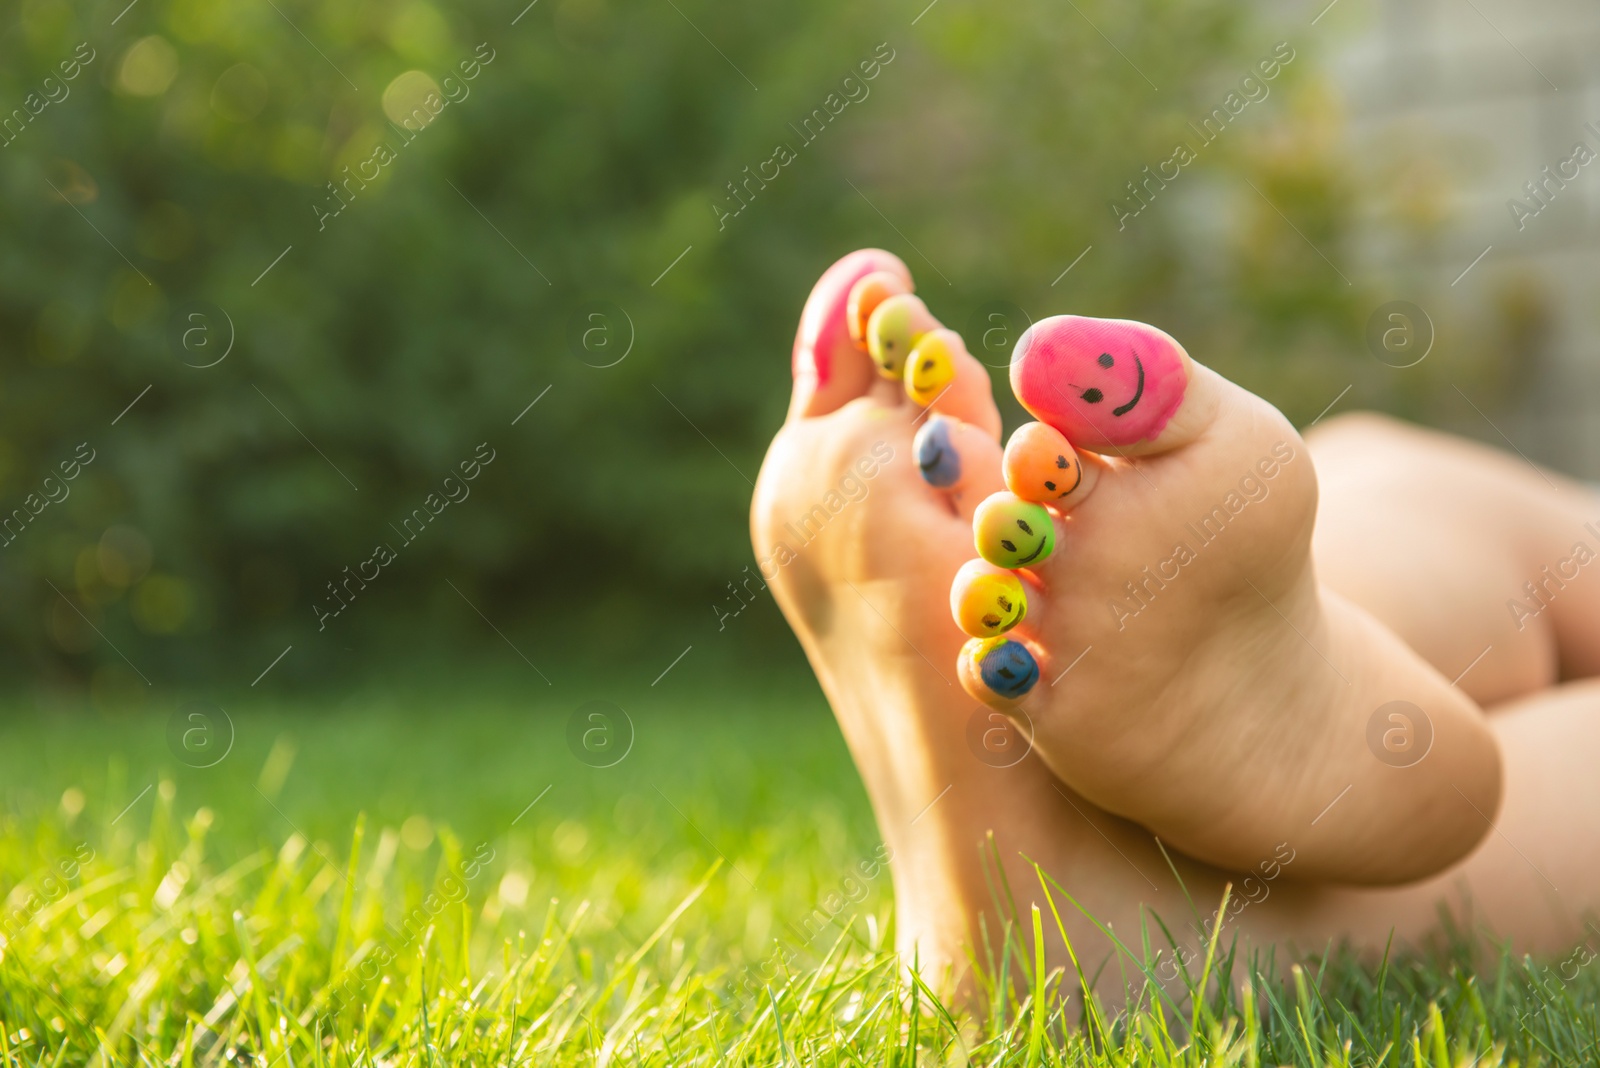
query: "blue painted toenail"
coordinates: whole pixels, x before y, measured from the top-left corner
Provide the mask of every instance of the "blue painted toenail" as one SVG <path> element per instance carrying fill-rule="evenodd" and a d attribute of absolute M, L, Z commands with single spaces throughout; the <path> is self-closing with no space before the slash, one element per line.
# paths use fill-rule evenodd
<path fill-rule="evenodd" d="M 1020 698 L 1031 690 L 1039 679 L 1039 669 L 1036 660 L 1026 647 L 1015 641 L 1007 640 L 997 645 L 986 653 L 979 662 L 980 677 L 989 689 L 1000 696 L 1012 699 Z"/>
<path fill-rule="evenodd" d="M 952 486 L 959 480 L 961 473 L 961 463 L 959 455 L 951 445 L 949 420 L 933 416 L 917 434 L 914 441 L 914 453 L 923 478 L 931 485 L 942 488 Z"/>

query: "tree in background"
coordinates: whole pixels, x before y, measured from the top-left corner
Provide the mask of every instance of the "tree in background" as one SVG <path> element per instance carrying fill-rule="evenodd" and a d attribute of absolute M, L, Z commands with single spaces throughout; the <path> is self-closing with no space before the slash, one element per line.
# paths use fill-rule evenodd
<path fill-rule="evenodd" d="M 0 552 L 0 626 L 16 677 L 135 679 L 131 673 L 236 676 L 298 639 L 300 672 L 329 669 L 403 628 L 441 650 L 482 611 L 507 631 L 586 632 L 704 611 L 746 564 L 749 485 L 787 400 L 787 352 L 800 302 L 817 273 L 849 248 L 880 244 L 908 260 L 931 307 L 983 351 L 999 382 L 1019 318 L 1069 311 L 1153 320 L 1197 355 L 1307 421 L 1354 378 L 1370 404 L 1387 399 L 1360 340 L 1368 296 L 1333 270 L 1360 192 L 1338 164 L 1337 115 L 1315 77 L 1313 48 L 1228 2 L 1008 3 L 738 5 L 551 0 L 518 10 L 487 4 L 148 1 L 129 8 L 24 0 L 19 30 L 0 40 L 0 105 L 26 112 L 0 153 L 6 243 L 0 247 L 0 514 L 28 506 L 83 444 L 95 457 Z M 67 82 L 61 64 L 83 46 L 95 55 Z"/>

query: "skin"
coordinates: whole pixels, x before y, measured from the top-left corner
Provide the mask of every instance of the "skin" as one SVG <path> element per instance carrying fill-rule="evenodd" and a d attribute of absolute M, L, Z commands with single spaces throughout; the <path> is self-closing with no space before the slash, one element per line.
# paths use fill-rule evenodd
<path fill-rule="evenodd" d="M 1049 512 L 1038 504 L 1022 500 L 1006 492 L 995 495 L 983 502 L 974 518 L 974 542 L 980 556 L 990 563 L 1003 568 L 1022 568 L 1036 566 L 1048 560 L 1055 547 L 1055 527 Z"/>
<path fill-rule="evenodd" d="M 872 313 L 882 301 L 893 295 L 910 292 L 910 280 L 895 271 L 880 271 L 867 274 L 851 288 L 846 310 L 846 319 L 851 339 L 859 345 L 866 345 L 867 325 Z"/>
<path fill-rule="evenodd" d="M 911 351 L 925 333 L 937 325 L 920 299 L 906 292 L 888 297 L 878 304 L 869 318 L 866 332 L 867 352 L 885 378 L 901 379 Z"/>
<path fill-rule="evenodd" d="M 917 434 L 913 444 L 914 455 L 924 478 L 930 485 L 946 488 L 956 484 L 961 475 L 960 455 L 951 441 L 951 422 L 938 416 L 928 420 Z"/>
<path fill-rule="evenodd" d="M 1085 488 L 1085 469 L 1066 437 L 1048 424 L 1036 422 L 1019 427 L 1008 443 L 1004 464 L 1004 473 L 1007 489 L 1020 498 L 1060 506 L 1074 492 Z"/>
<path fill-rule="evenodd" d="M 1145 353 L 1137 378 L 1090 407 L 1127 395 L 1121 410 L 1132 416 L 1142 399 L 1179 398 L 1178 408 L 1138 427 L 1147 440 L 1138 459 L 1084 454 L 1101 470 L 1095 491 L 1053 512 L 1064 551 L 1026 566 L 1043 587 L 1046 607 L 1011 634 L 1054 679 L 1080 654 L 1084 658 L 1069 679 L 1035 690 L 1013 669 L 997 678 L 964 662 L 961 679 L 972 696 L 1002 711 L 1025 711 L 1036 725 L 1035 748 L 1056 775 L 1099 806 L 1143 825 L 1199 860 L 1246 870 L 1289 839 L 1298 853 L 1293 877 L 1378 885 L 1409 882 L 1461 858 L 1481 841 L 1501 797 L 1500 756 L 1479 707 L 1369 612 L 1319 581 L 1309 550 L 1318 486 L 1303 440 L 1274 408 L 1200 365 L 1152 328 L 1111 320 L 1058 317 L 1038 322 L 1012 362 L 1013 379 L 1037 385 L 1039 373 L 1030 361 L 1084 383 L 1083 364 L 1117 370 L 1116 358 L 1101 348 Z M 982 507 L 974 526 L 980 555 L 996 564 L 1018 566 L 985 545 L 997 528 L 987 510 L 1006 514 L 1027 504 L 1009 494 Z M 1387 813 L 1430 811 L 1430 821 L 1385 828 Z M 1241 756 L 1261 768 L 1259 778 L 1241 778 L 1234 769 Z"/>
<path fill-rule="evenodd" d="M 1034 325 L 1019 341 L 1012 359 L 1011 380 L 1018 399 L 1035 417 L 1088 448 L 1126 446 L 1156 439 L 1179 408 L 1187 388 L 1187 358 L 1178 344 L 1165 333 L 1146 324 L 1125 320 L 1093 319 L 1077 316 L 1057 316 Z"/>
<path fill-rule="evenodd" d="M 947 330 L 935 330 L 921 338 L 912 350 L 905 364 L 904 372 L 907 394 L 914 404 L 926 406 L 953 380 L 955 375 L 953 349 L 960 344 L 959 335 Z"/>
<path fill-rule="evenodd" d="M 976 638 L 994 637 L 1012 628 L 1025 618 L 1027 609 L 1027 594 L 1022 581 L 1006 570 L 994 567 L 983 561 L 972 561 L 963 567 L 952 587 L 951 604 L 953 617 L 964 632 Z"/>
<path fill-rule="evenodd" d="M 1305 846 L 1275 842 L 1235 870 L 1199 861 L 1132 821 L 1112 815 L 1059 778 L 1034 749 L 1020 760 L 992 761 L 973 743 L 991 724 L 950 677 L 965 637 L 938 603 L 970 554 L 975 504 L 1001 488 L 1001 452 L 992 400 L 975 390 L 955 388 L 937 413 L 952 420 L 964 471 L 958 488 L 930 487 L 913 462 L 887 464 L 849 522 L 832 524 L 770 582 L 830 701 L 893 855 L 899 950 L 941 988 L 971 991 L 966 954 L 999 922 L 980 851 L 992 847 L 1023 916 L 1034 903 L 1049 911 L 1033 863 L 1100 921 L 1131 935 L 1152 910 L 1168 921 L 1185 953 L 1193 950 L 1190 897 L 1208 919 L 1229 881 L 1244 893 L 1246 872 L 1255 882 L 1249 906 L 1225 915 L 1224 946 L 1316 952 L 1335 939 L 1378 957 L 1392 934 L 1399 946 L 1418 943 L 1436 928 L 1440 906 L 1459 922 L 1485 925 L 1519 952 L 1559 953 L 1582 937 L 1581 918 L 1600 898 L 1600 781 L 1590 768 L 1600 735 L 1600 576 L 1573 581 L 1521 632 L 1507 622 L 1506 599 L 1570 546 L 1600 511 L 1592 492 L 1476 445 L 1365 415 L 1326 420 L 1304 446 L 1324 491 L 1306 535 L 1331 591 L 1379 623 L 1393 645 L 1452 678 L 1483 649 L 1485 634 L 1507 638 L 1459 681 L 1497 750 L 1504 797 L 1467 853 L 1403 886 L 1363 889 L 1307 871 Z M 859 390 L 823 393 L 799 379 L 791 415 L 769 449 L 752 505 L 752 533 L 758 555 L 875 440 L 887 440 L 902 457 L 926 419 L 901 393 L 863 376 Z M 1119 950 L 1057 891 L 1054 898 L 1080 961 L 1115 976 Z M 1267 804 L 1283 781 L 1315 770 L 1326 755 L 1314 752 L 1281 774 L 1236 752 L 1229 772 L 1253 782 Z M 1398 833 L 1438 817 L 1427 808 L 1400 806 L 1374 818 L 1381 831 Z M 1268 662 L 1256 657 L 1228 665 L 1236 682 L 1265 683 Z M 1047 966 L 1072 968 L 1063 943 L 1047 923 Z M 819 284 L 812 305 L 843 304 L 840 286 Z M 1089 740 L 1094 757 L 1114 767 L 1124 758 L 1117 749 Z M 859 358 L 844 333 L 811 339 Z M 1053 590 L 1037 611 L 1055 613 L 1065 593 Z M 957 387 L 982 368 L 958 367 Z"/>

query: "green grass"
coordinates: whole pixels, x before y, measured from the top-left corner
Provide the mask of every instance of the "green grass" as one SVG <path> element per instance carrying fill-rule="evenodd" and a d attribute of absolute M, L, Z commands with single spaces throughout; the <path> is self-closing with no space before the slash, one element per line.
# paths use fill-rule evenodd
<path fill-rule="evenodd" d="M 942 1007 L 902 976 L 892 952 L 891 892 L 868 809 L 835 727 L 812 689 L 774 690 L 710 709 L 659 697 L 630 708 L 636 743 L 616 767 L 588 768 L 568 751 L 565 726 L 575 702 L 550 693 L 507 697 L 369 690 L 326 707 L 237 705 L 234 749 L 214 768 L 186 768 L 167 747 L 167 717 L 17 707 L 0 733 L 5 812 L 1 836 L 0 1064 L 286 1065 L 1301 1064 L 1477 1065 L 1594 1062 L 1599 984 L 1583 956 L 1544 964 L 1509 959 L 1478 940 L 1456 937 L 1428 956 L 1394 954 L 1377 969 L 1335 953 L 1322 960 L 1243 962 L 1222 944 L 1192 979 L 1208 996 L 1141 996 L 1131 1010 L 1084 1013 L 1077 974 L 1038 975 L 1035 947 L 1057 927 L 1054 915 L 1021 915 L 1003 954 L 987 963 L 991 1010 L 983 1021 Z M 1132 961 L 1107 966 L 1104 974 L 1140 974 Z"/>

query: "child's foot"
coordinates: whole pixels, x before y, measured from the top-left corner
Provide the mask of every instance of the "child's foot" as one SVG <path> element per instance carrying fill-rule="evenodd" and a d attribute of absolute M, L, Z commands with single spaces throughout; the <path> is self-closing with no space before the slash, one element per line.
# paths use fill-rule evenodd
<path fill-rule="evenodd" d="M 960 965 L 979 933 L 970 924 L 991 902 L 979 862 L 979 845 L 990 828 L 1007 835 L 1006 863 L 1017 862 L 1013 828 L 1076 819 L 1038 759 L 1004 751 L 1017 740 L 1005 717 L 975 702 L 962 690 L 953 666 L 963 640 L 946 607 L 949 584 L 971 551 L 971 521 L 975 504 L 1002 487 L 1000 425 L 987 372 L 953 336 L 940 334 L 944 357 L 927 350 L 912 370 L 921 404 L 906 389 L 907 336 L 888 328 L 899 325 L 921 334 L 936 325 L 919 301 L 898 300 L 880 317 L 870 357 L 863 330 L 872 308 L 851 307 L 851 293 L 885 299 L 910 290 L 910 274 L 894 255 L 869 249 L 843 258 L 822 276 L 805 307 L 793 354 L 794 390 L 790 410 L 763 463 L 752 505 L 752 539 L 761 571 L 805 651 L 833 708 L 869 794 L 884 842 L 884 854 L 864 858 L 861 872 L 841 873 L 858 882 L 888 872 L 894 882 L 899 946 L 933 976 Z M 1035 852 L 1068 835 L 1042 834 Z"/>
<path fill-rule="evenodd" d="M 1367 613 L 1318 586 L 1309 554 L 1318 493 L 1309 455 L 1295 430 L 1274 407 L 1191 360 L 1170 336 L 1141 323 L 1062 316 L 1041 321 L 1019 341 L 1010 369 L 1013 387 L 1025 407 L 1042 420 L 1014 434 L 1003 460 L 1008 487 L 977 508 L 973 532 L 983 563 L 968 564 L 952 589 L 952 606 L 971 638 L 958 660 L 961 680 L 972 695 L 1029 723 L 1040 755 L 1064 781 L 1095 804 L 1139 823 L 1196 858 L 1247 871 L 1287 841 L 1297 853 L 1293 877 L 1351 883 L 1393 883 L 1425 877 L 1466 854 L 1488 831 L 1501 795 L 1498 749 L 1479 708 Z M 1006 612 L 994 604 L 1008 568 L 1014 571 L 1027 604 Z"/>

